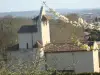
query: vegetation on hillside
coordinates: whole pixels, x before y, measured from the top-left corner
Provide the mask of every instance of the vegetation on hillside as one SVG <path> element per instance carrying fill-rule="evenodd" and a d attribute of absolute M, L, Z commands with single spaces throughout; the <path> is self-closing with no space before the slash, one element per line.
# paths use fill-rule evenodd
<path fill-rule="evenodd" d="M 26 18 L 14 18 L 11 16 L 4 16 L 6 17 L 1 17 L 0 20 L 0 48 L 3 48 L 1 49 L 6 48 L 8 48 L 6 47 L 12 46 L 18 43 L 17 32 L 22 25 L 31 24 L 32 24 L 31 20 Z"/>
<path fill-rule="evenodd" d="M 15 18 L 11 16 L 4 16 L 6 17 L 1 17 L 0 19 L 0 64 L 3 64 L 1 62 L 2 61 L 7 61 L 7 54 L 6 50 L 8 50 L 8 48 L 13 46 L 17 44 L 18 44 L 18 36 L 17 32 L 22 25 L 26 25 L 27 23 L 27 25 L 32 24 L 32 23 L 31 19 L 25 18 Z M 3 66 L 1 65 L 0 65 L 0 67 Z"/>

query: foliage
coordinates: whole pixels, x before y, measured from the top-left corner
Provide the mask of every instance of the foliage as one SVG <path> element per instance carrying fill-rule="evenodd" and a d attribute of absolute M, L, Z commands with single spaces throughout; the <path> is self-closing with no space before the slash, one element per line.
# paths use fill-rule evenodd
<path fill-rule="evenodd" d="M 79 37 L 78 39 L 76 35 L 72 35 L 72 38 L 71 39 L 73 44 L 80 47 L 81 49 L 89 51 L 89 50 L 93 50 L 92 47 L 93 46 L 89 47 L 91 46 L 88 46 L 88 44 L 84 44 L 81 42 L 80 41 Z"/>
<path fill-rule="evenodd" d="M 0 48 L 3 48 L 1 49 L 6 48 L 12 46 L 18 43 L 17 36 L 18 38 L 17 33 L 17 32 L 22 25 L 26 24 L 30 24 L 30 22 L 31 24 L 30 19 L 24 18 L 15 18 L 11 16 L 3 16 L 5 17 L 1 17 L 0 20 Z"/>
<path fill-rule="evenodd" d="M 26 18 L 15 18 L 9 15 L 8 16 L 0 17 L 0 70 L 3 65 L 1 64 L 3 60 L 4 61 L 7 62 L 7 54 L 6 50 L 8 50 L 8 47 L 12 47 L 13 46 L 14 47 L 18 42 L 18 36 L 17 32 L 22 25 L 27 24 L 32 24 L 31 20 L 32 21 L 33 20 Z"/>
<path fill-rule="evenodd" d="M 93 29 L 94 30 L 88 29 L 86 30 L 84 30 L 90 33 L 89 35 L 89 39 L 87 40 L 92 41 L 100 41 L 100 31 Z"/>
<path fill-rule="evenodd" d="M 88 29 L 93 29 L 100 30 L 100 26 L 96 26 L 95 24 L 90 24 L 86 22 L 86 21 L 79 17 L 78 22 L 77 21 L 73 21 L 69 19 L 70 18 L 63 16 L 65 15 L 62 15 L 52 8 L 49 7 L 46 3 L 47 2 L 43 2 L 43 3 L 45 6 L 46 7 L 47 7 L 52 14 L 56 17 L 57 17 L 61 20 L 66 23 L 70 23 L 71 24 L 75 27 L 80 27 L 85 29 L 90 28 Z"/>
<path fill-rule="evenodd" d="M 2 70 L 4 71 L 0 72 L 0 75 L 100 75 L 100 73 L 95 73 L 97 72 L 93 73 L 77 73 L 65 72 L 52 71 L 41 71 L 37 74 L 36 74 L 33 72 L 25 71 L 24 73 L 22 72 L 11 72 L 6 70 Z"/>

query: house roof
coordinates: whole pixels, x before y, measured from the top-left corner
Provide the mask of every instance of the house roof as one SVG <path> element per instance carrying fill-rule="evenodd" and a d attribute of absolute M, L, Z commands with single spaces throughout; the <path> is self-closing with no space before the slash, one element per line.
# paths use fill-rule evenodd
<path fill-rule="evenodd" d="M 37 32 L 38 31 L 37 26 L 38 25 L 26 25 L 22 26 L 19 30 L 18 33 L 28 33 Z"/>
<path fill-rule="evenodd" d="M 78 52 L 83 51 L 88 51 L 84 49 L 79 47 L 80 46 L 77 46 L 72 43 L 51 43 L 45 46 L 45 50 L 43 50 L 47 53 L 48 53 L 52 52 L 50 53 L 57 52 L 77 52 L 80 51 Z M 94 41 L 82 41 L 83 44 L 87 44 L 89 46 L 93 46 L 94 45 Z"/>
<path fill-rule="evenodd" d="M 84 51 L 88 51 L 83 49 L 78 46 L 76 46 L 70 43 L 51 43 L 52 44 L 48 44 L 46 47 L 45 45 L 45 52 L 47 53 L 60 52 L 71 52 Z"/>
<path fill-rule="evenodd" d="M 46 15 L 43 15 L 42 17 L 42 21 L 44 21 L 50 19 L 50 17 Z M 34 20 L 38 20 L 39 19 L 39 15 L 34 18 L 32 19 Z"/>

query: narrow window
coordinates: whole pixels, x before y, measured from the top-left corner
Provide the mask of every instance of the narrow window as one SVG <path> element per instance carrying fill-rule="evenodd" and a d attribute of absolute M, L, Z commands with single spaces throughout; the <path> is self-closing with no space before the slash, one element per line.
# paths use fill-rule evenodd
<path fill-rule="evenodd" d="M 28 48 L 28 43 L 26 44 L 27 46 L 27 50 Z"/>

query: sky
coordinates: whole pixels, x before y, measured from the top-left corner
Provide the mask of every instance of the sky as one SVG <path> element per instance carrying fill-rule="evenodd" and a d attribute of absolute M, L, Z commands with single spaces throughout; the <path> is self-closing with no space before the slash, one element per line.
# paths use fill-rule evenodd
<path fill-rule="evenodd" d="M 42 2 L 43 0 L 0 0 L 0 12 L 5 12 L 20 11 L 26 11 L 39 10 L 42 4 Z M 100 8 L 100 0 L 45 0 L 43 1 L 46 1 L 47 5 L 52 8 L 57 9 L 65 9 L 63 8 L 70 9 L 89 9 L 96 8 Z"/>

